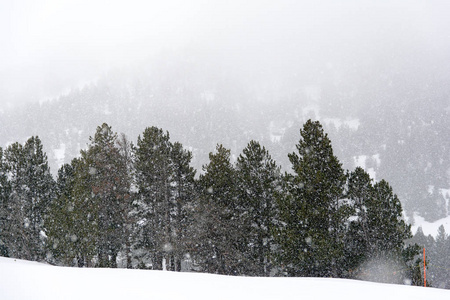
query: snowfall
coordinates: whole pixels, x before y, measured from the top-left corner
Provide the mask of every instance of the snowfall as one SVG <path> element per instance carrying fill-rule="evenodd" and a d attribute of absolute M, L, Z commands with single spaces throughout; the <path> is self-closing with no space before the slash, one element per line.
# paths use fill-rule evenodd
<path fill-rule="evenodd" d="M 372 300 L 389 299 L 422 299 L 450 299 L 450 290 L 389 284 L 384 284 L 353 280 L 325 278 L 264 278 L 224 276 L 196 273 L 184 273 L 142 270 L 57 267 L 40 263 L 0 257 L 0 299 L 4 300 L 17 299 L 51 300 L 78 299 L 106 299 L 110 300 L 121 299 L 170 299 L 174 300 L 183 299 L 231 299 L 235 300 L 246 299 L 343 299 L 347 300 L 358 299 Z"/>
<path fill-rule="evenodd" d="M 440 219 L 434 222 L 428 222 L 424 220 L 425 219 L 421 217 L 416 214 L 414 217 L 415 222 L 411 229 L 412 233 L 415 234 L 420 226 L 425 236 L 432 235 L 430 236 L 436 237 L 438 233 L 438 228 L 442 225 L 443 225 L 446 232 L 448 235 L 450 232 L 450 215 L 442 219 Z M 450 200 L 450 190 L 448 190 L 448 197 Z"/>

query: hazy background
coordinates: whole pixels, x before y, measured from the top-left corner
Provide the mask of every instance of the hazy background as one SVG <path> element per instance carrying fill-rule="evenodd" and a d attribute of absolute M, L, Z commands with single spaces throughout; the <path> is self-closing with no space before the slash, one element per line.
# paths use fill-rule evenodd
<path fill-rule="evenodd" d="M 421 72 L 420 66 L 428 66 L 428 76 L 448 75 L 450 44 L 450 1 L 389 0 L 385 1 L 350 0 L 346 1 L 264 1 L 180 1 L 172 0 L 166 1 L 34 0 L 1 0 L 0 6 L 0 102 L 4 108 L 16 103 L 49 99 L 97 78 L 112 69 L 138 63 L 164 52 L 188 53 L 229 67 L 226 72 L 235 72 L 257 86 L 266 88 L 273 85 L 294 84 L 296 80 L 310 80 L 315 83 L 333 68 L 335 80 L 350 81 L 380 76 L 374 66 Z"/>
<path fill-rule="evenodd" d="M 348 171 L 360 165 L 376 180 L 386 179 L 401 200 L 410 222 L 444 220 L 450 213 L 450 1 L 386 0 L 260 1 L 78 1 L 0 0 L 0 148 L 17 141 L 22 143 L 33 134 L 41 137 L 53 175 L 63 163 L 68 163 L 84 149 L 98 126 L 105 122 L 135 141 L 146 127 L 153 126 L 169 131 L 171 140 L 180 142 L 193 153 L 193 165 L 199 173 L 218 142 L 229 148 L 234 160 L 251 139 L 261 142 L 286 172 L 292 170 L 287 154 L 295 150 L 300 128 L 309 117 L 320 121 L 331 138 L 334 152 Z"/>

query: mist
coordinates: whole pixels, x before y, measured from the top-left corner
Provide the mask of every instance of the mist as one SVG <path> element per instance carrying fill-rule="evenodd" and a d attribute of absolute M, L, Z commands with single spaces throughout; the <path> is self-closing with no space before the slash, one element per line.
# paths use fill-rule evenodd
<path fill-rule="evenodd" d="M 426 83 L 449 75 L 450 49 L 449 19 L 450 5 L 445 1 L 246 1 L 136 1 L 7 1 L 0 3 L 0 102 L 4 108 L 32 101 L 45 101 L 92 81 L 113 69 L 137 67 L 150 60 L 194 59 L 197 64 L 220 66 L 223 72 L 230 72 L 245 84 L 259 89 L 294 89 L 300 86 L 319 85 L 328 80 L 341 85 L 351 85 L 351 89 L 364 88 L 364 83 L 391 74 L 408 81 L 408 85 L 414 85 L 418 82 Z"/>
<path fill-rule="evenodd" d="M 193 153 L 193 166 L 200 171 L 217 143 L 225 144 L 235 159 L 250 140 L 257 140 L 264 144 L 284 170 L 292 170 L 287 154 L 295 150 L 299 129 L 310 118 L 322 122 L 332 141 L 335 153 L 349 171 L 360 165 L 376 180 L 387 179 L 401 199 L 411 223 L 417 213 L 426 221 L 435 221 L 450 215 L 449 96 L 448 79 L 450 75 L 450 3 L 446 1 L 395 0 L 391 1 L 287 1 L 144 1 L 7 1 L 0 3 L 0 146 L 4 147 L 16 141 L 23 142 L 33 134 L 41 137 L 53 172 L 79 155 L 97 126 L 104 122 L 135 140 L 147 126 L 156 126 L 170 132 L 172 139 L 180 142 Z"/>

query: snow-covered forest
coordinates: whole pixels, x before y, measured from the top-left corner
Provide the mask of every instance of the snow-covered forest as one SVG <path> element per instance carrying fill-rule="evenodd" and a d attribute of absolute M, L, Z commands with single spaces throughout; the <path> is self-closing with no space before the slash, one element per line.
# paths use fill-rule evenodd
<path fill-rule="evenodd" d="M 234 161 L 250 140 L 257 140 L 264 144 L 285 172 L 292 169 L 286 154 L 295 150 L 299 128 L 310 118 L 320 120 L 333 142 L 333 149 L 347 170 L 361 166 L 376 180 L 384 178 L 393 185 L 403 205 L 409 222 L 414 225 L 416 215 L 432 222 L 449 216 L 450 186 L 449 102 L 447 85 L 442 82 L 424 83 L 415 76 L 413 80 L 390 76 L 388 80 L 397 80 L 399 84 L 408 85 L 408 97 L 399 102 L 397 90 L 382 90 L 378 87 L 389 84 L 366 80 L 364 89 L 353 82 L 351 87 L 335 85 L 331 80 L 320 84 L 291 84 L 285 87 L 268 87 L 258 90 L 237 74 L 212 62 L 206 62 L 188 52 L 183 54 L 165 54 L 144 63 L 137 70 L 131 67 L 113 71 L 81 88 L 77 88 L 55 99 L 41 103 L 32 103 L 19 108 L 0 111 L 0 145 L 6 146 L 17 141 L 24 142 L 32 135 L 42 138 L 53 176 L 63 163 L 68 163 L 84 149 L 94 129 L 104 121 L 120 133 L 125 133 L 133 142 L 145 127 L 154 126 L 169 131 L 173 139 L 180 142 L 193 153 L 192 164 L 198 172 L 208 159 L 208 154 L 218 142 L 230 149 Z"/>
<path fill-rule="evenodd" d="M 425 245 L 410 243 L 411 226 L 404 222 L 401 203 L 386 180 L 375 182 L 362 167 L 347 172 L 334 154 L 330 140 L 319 122 L 308 120 L 301 129 L 296 151 L 287 155 L 292 165 L 292 172 L 282 174 L 278 164 L 258 141 L 250 141 L 233 164 L 231 160 L 231 151 L 220 144 L 209 155 L 209 162 L 203 166 L 201 174 L 196 179 L 196 171 L 191 165 L 192 153 L 170 139 L 170 134 L 156 127 L 147 127 L 134 144 L 124 135 L 118 135 L 105 123 L 97 127 L 85 150 L 69 164 L 65 164 L 59 169 L 56 181 L 52 177 L 45 152 L 39 137 L 31 137 L 23 144 L 15 143 L 0 151 L 0 168 L 2 193 L 0 218 L 2 231 L 0 236 L 2 255 L 65 266 L 127 268 L 180 271 L 197 271 L 216 274 L 250 276 L 298 276 L 364 279 L 383 282 L 423 285 L 421 249 Z M 449 240 L 443 230 L 438 240 L 448 246 Z M 447 278 L 444 274 L 438 284 L 447 286 Z M 390 265 L 391 271 L 385 272 L 384 267 Z"/>

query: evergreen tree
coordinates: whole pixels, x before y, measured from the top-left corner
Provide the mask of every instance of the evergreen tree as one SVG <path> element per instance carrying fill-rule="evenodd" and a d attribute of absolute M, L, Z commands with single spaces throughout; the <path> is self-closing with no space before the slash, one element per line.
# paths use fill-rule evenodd
<path fill-rule="evenodd" d="M 99 233 L 97 242 L 99 263 L 100 267 L 117 267 L 117 256 L 124 243 L 124 228 L 125 220 L 128 208 L 126 204 L 130 195 L 130 183 L 128 179 L 128 168 L 117 146 L 117 134 L 112 131 L 111 127 L 104 123 L 98 127 L 93 138 L 89 138 L 91 142 L 86 151 L 82 151 L 82 159 L 87 164 L 90 180 L 86 186 L 92 194 L 91 198 L 96 204 L 98 208 L 96 217 Z"/>
<path fill-rule="evenodd" d="M 412 238 L 410 242 L 418 245 L 422 248 L 426 247 L 427 249 L 430 245 L 428 244 L 428 240 L 427 238 L 423 232 L 423 230 L 421 226 L 420 225 L 417 229 L 416 233 Z"/>
<path fill-rule="evenodd" d="M 364 212 L 364 218 L 358 219 L 358 224 L 362 228 L 363 236 L 361 244 L 365 251 L 363 255 L 364 259 L 364 264 L 360 265 L 362 273 L 366 274 L 364 278 L 375 281 L 401 283 L 406 279 L 411 278 L 415 272 L 418 257 L 420 248 L 414 245 L 406 247 L 405 241 L 412 237 L 410 230 L 410 225 L 407 225 L 403 219 L 402 208 L 399 200 L 393 192 L 392 188 L 384 179 L 369 188 L 366 176 L 366 191 L 372 191 L 360 198 Z M 354 174 L 362 172 L 358 169 Z M 387 267 L 391 271 L 385 271 Z"/>
<path fill-rule="evenodd" d="M 346 230 L 345 226 L 351 212 L 350 208 L 343 200 L 344 189 L 346 182 L 346 176 L 340 162 L 333 154 L 330 140 L 324 132 L 320 123 L 308 120 L 300 132 L 301 138 L 297 146 L 298 154 L 294 153 L 289 155 L 295 175 L 286 177 L 287 193 L 279 199 L 280 211 L 280 222 L 285 225 L 277 231 L 276 238 L 281 247 L 280 262 L 286 267 L 288 274 L 304 276 L 342 276 L 344 261 L 344 237 Z"/>
<path fill-rule="evenodd" d="M 8 235 L 8 228 L 9 208 L 9 202 L 8 202 L 10 195 L 11 190 L 9 181 L 7 175 L 7 171 L 3 156 L 3 150 L 0 146 L 0 256 L 8 256 L 8 247 L 7 243 Z"/>
<path fill-rule="evenodd" d="M 237 171 L 239 203 L 239 217 L 240 221 L 245 227 L 247 245 L 245 251 L 247 266 L 246 275 L 261 276 L 269 276 L 271 269 L 270 253 L 274 243 L 271 231 L 273 228 L 277 210 L 275 196 L 276 191 L 280 188 L 281 182 L 280 169 L 270 155 L 268 151 L 257 142 L 251 141 L 243 151 L 243 153 L 238 157 L 236 167 Z"/>
<path fill-rule="evenodd" d="M 429 253 L 431 249 L 432 258 L 430 258 L 434 275 L 432 281 L 433 279 L 433 286 L 441 288 L 450 288 L 450 272 L 448 260 L 450 256 L 450 241 L 448 236 L 443 225 L 438 228 L 438 233 L 435 240 L 435 244 L 433 248 L 428 248 Z"/>
<path fill-rule="evenodd" d="M 24 172 L 26 163 L 25 162 L 22 145 L 18 143 L 14 143 L 7 148 L 4 153 L 5 157 L 5 167 L 8 173 L 9 181 L 10 192 L 9 197 L 6 201 L 6 219 L 3 237 L 8 248 L 9 256 L 17 258 L 31 259 L 32 255 L 29 245 L 30 236 L 27 229 L 29 224 L 26 220 L 26 213 L 24 209 L 26 199 L 24 196 L 26 188 L 25 177 Z"/>
<path fill-rule="evenodd" d="M 367 202 L 367 214 L 370 231 L 371 240 L 370 243 L 370 251 L 377 255 L 387 255 L 393 251 L 399 252 L 403 249 L 405 240 L 412 237 L 410 230 L 411 225 L 407 225 L 403 219 L 401 203 L 398 198 L 393 192 L 392 187 L 384 180 L 382 180 L 374 185 L 374 196 Z"/>
<path fill-rule="evenodd" d="M 353 209 L 353 213 L 356 218 L 350 223 L 346 239 L 346 259 L 347 268 L 350 272 L 349 276 L 353 276 L 359 267 L 367 258 L 367 256 L 371 254 L 371 244 L 372 242 L 369 231 L 369 226 L 367 214 L 367 203 L 373 195 L 374 192 L 371 177 L 361 167 L 357 167 L 354 171 L 349 174 L 347 196 L 351 202 Z"/>
<path fill-rule="evenodd" d="M 171 223 L 173 228 L 174 243 L 172 252 L 173 256 L 171 260 L 172 264 L 171 269 L 177 271 L 181 271 L 181 264 L 189 250 L 189 244 L 191 243 L 189 234 L 194 222 L 193 217 L 195 207 L 195 199 L 196 195 L 195 190 L 195 182 L 194 178 L 196 173 L 194 169 L 191 165 L 192 153 L 188 151 L 184 150 L 181 143 L 177 142 L 173 144 L 171 152 L 171 157 L 173 168 L 173 173 L 172 182 L 175 204 L 175 210 L 173 213 L 174 217 Z"/>
<path fill-rule="evenodd" d="M 50 262 L 61 265 L 72 266 L 75 259 L 78 266 L 83 267 L 87 256 L 80 242 L 84 239 L 87 240 L 86 236 L 82 234 L 83 230 L 81 224 L 83 224 L 80 214 L 88 211 L 79 211 L 84 208 L 79 207 L 78 203 L 73 196 L 75 181 L 75 173 L 76 159 L 70 164 L 64 164 L 58 171 L 56 186 L 56 199 L 51 205 L 49 211 L 49 215 L 45 222 L 46 233 L 48 237 L 47 247 L 52 254 Z"/>
<path fill-rule="evenodd" d="M 196 242 L 195 261 L 200 266 L 201 270 L 209 273 L 233 275 L 241 275 L 245 273 L 245 262 L 244 251 L 246 246 L 245 237 L 245 228 L 239 220 L 237 195 L 236 186 L 236 172 L 230 160 L 230 151 L 221 145 L 217 145 L 216 149 L 216 153 L 209 153 L 210 162 L 203 167 L 204 174 L 200 175 L 199 182 L 200 201 L 196 227 L 198 231 Z"/>
<path fill-rule="evenodd" d="M 169 261 L 169 257 L 173 249 L 173 239 L 171 221 L 172 221 L 171 214 L 175 206 L 175 200 L 173 196 L 172 189 L 173 165 L 171 159 L 171 146 L 169 134 L 155 127 L 145 129 L 143 135 L 138 137 L 137 146 L 135 150 L 136 159 L 135 163 L 136 177 L 136 182 L 139 193 L 139 213 L 141 228 L 140 227 L 141 246 L 151 253 L 151 259 L 152 269 L 162 270 Z"/>
<path fill-rule="evenodd" d="M 9 201 L 9 216 L 8 220 L 9 228 L 8 232 L 9 236 L 9 243 L 12 256 L 30 260 L 43 260 L 46 256 L 44 247 L 45 243 L 44 222 L 50 204 L 54 198 L 54 181 L 50 173 L 46 155 L 43 151 L 41 142 L 38 137 L 30 137 L 23 146 L 18 143 L 14 143 L 7 148 L 5 152 L 6 164 L 11 185 L 11 193 Z"/>
<path fill-rule="evenodd" d="M 125 224 L 130 207 L 130 197 L 131 182 L 129 166 L 117 143 L 117 136 L 107 124 L 99 126 L 87 149 L 81 151 L 81 157 L 72 161 L 71 165 L 65 165 L 59 170 L 57 183 L 58 197 L 51 209 L 50 216 L 46 223 L 49 240 L 49 247 L 53 252 L 55 259 L 70 265 L 75 264 L 81 267 L 94 265 L 93 258 L 97 257 L 97 265 L 101 267 L 117 267 L 117 256 L 124 246 L 128 237 Z"/>
<path fill-rule="evenodd" d="M 423 267 L 424 263 L 423 262 L 422 247 L 416 244 L 410 244 L 403 249 L 402 253 L 402 258 L 403 264 L 399 265 L 397 264 L 393 264 L 400 270 L 395 270 L 394 275 L 394 279 L 386 280 L 386 276 L 378 278 L 377 281 L 395 283 L 401 283 L 414 285 L 419 286 L 424 286 Z M 429 261 L 426 258 L 426 267 L 428 271 Z M 426 286 L 431 286 L 428 276 Z M 392 259 L 390 263 L 395 263 Z"/>
<path fill-rule="evenodd" d="M 416 285 L 421 278 L 416 276 L 421 272 L 417 269 L 418 263 L 421 259 L 418 254 L 421 248 L 413 244 L 406 247 L 405 243 L 407 239 L 411 238 L 410 228 L 403 219 L 401 204 L 391 187 L 384 179 L 373 186 L 370 177 L 362 168 L 358 167 L 355 171 L 350 173 L 348 183 L 348 190 L 347 195 L 353 205 L 355 217 L 350 224 L 346 243 L 348 268 L 351 272 L 350 277 L 359 276 L 372 281 L 395 282 L 401 283 L 407 279 L 412 279 Z"/>
<path fill-rule="evenodd" d="M 136 247 L 145 250 L 150 256 L 147 262 L 142 261 L 146 258 L 140 258 L 141 262 L 155 269 L 167 269 L 175 271 L 181 271 L 181 264 L 189 250 L 188 244 L 192 244 L 192 240 L 187 236 L 191 229 L 193 218 L 195 187 L 195 171 L 190 165 L 192 158 L 192 153 L 183 149 L 183 145 L 177 142 L 171 144 L 169 133 L 155 127 L 145 129 L 142 137 L 138 136 L 138 142 L 135 151 L 135 174 L 138 191 L 136 212 L 137 226 L 135 233 L 137 242 Z"/>
<path fill-rule="evenodd" d="M 133 213 L 133 202 L 135 198 L 135 192 L 133 192 L 134 170 L 134 161 L 133 144 L 128 139 L 126 135 L 122 133 L 117 140 L 117 146 L 119 150 L 122 168 L 122 172 L 121 176 L 124 195 L 121 204 L 121 210 L 123 213 L 124 222 L 123 229 L 123 237 L 125 242 L 124 249 L 126 260 L 126 268 L 132 268 L 132 251 L 133 235 L 135 220 Z"/>
<path fill-rule="evenodd" d="M 69 202 L 68 212 L 70 215 L 69 224 L 73 224 L 65 234 L 65 238 L 70 241 L 70 248 L 74 248 L 73 258 L 76 258 L 78 267 L 88 266 L 87 267 L 95 266 L 93 261 L 94 257 L 98 257 L 99 237 L 102 233 L 99 224 L 99 215 L 100 205 L 95 197 L 92 188 L 94 181 L 95 169 L 92 168 L 92 163 L 86 155 L 86 151 L 81 151 L 81 157 L 73 160 L 71 164 L 74 172 L 73 186 L 67 186 L 71 188 Z"/>
<path fill-rule="evenodd" d="M 36 253 L 35 260 L 42 260 L 46 258 L 45 247 L 45 232 L 44 223 L 46 218 L 47 218 L 49 206 L 55 198 L 55 183 L 49 169 L 47 156 L 43 151 L 43 146 L 38 136 L 29 138 L 24 147 L 25 157 L 27 161 L 27 176 L 26 181 L 29 186 L 28 195 L 29 203 L 28 210 L 30 213 L 30 223 L 34 239 L 34 246 Z"/>
<path fill-rule="evenodd" d="M 434 262 L 436 257 L 434 257 L 436 245 L 435 240 L 431 235 L 426 236 L 423 232 L 421 225 L 417 230 L 415 235 L 408 241 L 408 247 L 404 251 L 405 253 L 409 249 L 413 249 L 413 251 L 408 251 L 411 253 L 408 259 L 403 260 L 409 263 L 408 270 L 411 275 L 412 283 L 413 285 L 422 286 L 424 285 L 423 268 L 423 249 L 426 248 L 426 259 L 427 281 L 427 286 L 434 285 L 434 275 L 436 274 L 435 269 L 436 266 Z M 440 282 L 437 282 L 437 286 L 439 286 Z"/>

